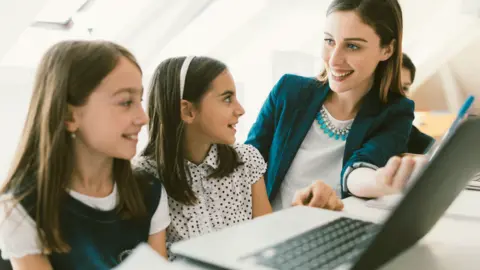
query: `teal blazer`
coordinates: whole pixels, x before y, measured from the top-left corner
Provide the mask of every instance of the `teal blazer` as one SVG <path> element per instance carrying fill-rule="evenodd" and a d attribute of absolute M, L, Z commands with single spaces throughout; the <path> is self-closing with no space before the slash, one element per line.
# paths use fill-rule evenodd
<path fill-rule="evenodd" d="M 247 137 L 246 144 L 250 144 L 257 148 L 268 163 L 265 181 L 269 198 L 271 202 L 276 195 L 293 160 L 312 123 L 330 91 L 328 84 L 324 84 L 315 79 L 287 74 L 282 77 L 273 88 L 263 105 L 256 121 L 253 125 Z M 387 103 L 381 102 L 379 94 L 379 87 L 374 86 L 363 98 L 363 102 L 352 124 L 346 143 L 343 159 L 343 168 L 339 177 L 339 184 L 343 187 L 341 192 L 342 198 L 349 196 L 343 181 L 347 168 L 366 163 L 379 167 L 384 166 L 390 157 L 406 152 L 408 139 L 410 134 L 414 117 L 414 102 L 397 93 L 389 93 Z"/>

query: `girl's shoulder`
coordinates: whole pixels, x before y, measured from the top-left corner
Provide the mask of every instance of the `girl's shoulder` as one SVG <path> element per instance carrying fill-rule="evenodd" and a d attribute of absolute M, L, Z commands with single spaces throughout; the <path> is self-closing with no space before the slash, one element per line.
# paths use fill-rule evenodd
<path fill-rule="evenodd" d="M 263 158 L 258 149 L 251 145 L 247 144 L 234 144 L 233 147 L 237 153 L 241 162 L 245 164 L 256 163 L 265 163 L 265 162 Z"/>
<path fill-rule="evenodd" d="M 242 164 L 238 169 L 236 173 L 240 173 L 240 177 L 237 179 L 243 182 L 245 181 L 251 185 L 258 181 L 263 175 L 266 171 L 267 165 L 264 159 L 258 150 L 254 146 L 245 144 L 236 144 L 233 146 L 237 153 Z"/>
<path fill-rule="evenodd" d="M 2 201 L 4 202 L 9 200 L 15 202 L 15 204 L 21 205 L 25 211 L 33 219 L 35 216 L 36 211 L 37 193 L 37 189 L 38 185 L 37 182 L 37 178 L 35 174 L 29 174 L 20 181 L 14 181 L 18 184 L 7 189 L 5 194 L 2 194 Z M 5 198 L 9 198 L 6 201 Z"/>
<path fill-rule="evenodd" d="M 143 156 L 135 157 L 132 162 L 132 166 L 135 177 L 140 182 L 144 192 L 145 200 L 149 212 L 152 216 L 154 214 L 160 201 L 162 196 L 164 196 L 162 191 L 164 188 L 161 180 L 158 173 L 157 166 L 155 160 Z"/>
<path fill-rule="evenodd" d="M 36 223 L 27 211 L 24 206 L 13 198 L 12 194 L 2 194 L 0 197 L 0 250 L 2 250 L 2 255 L 3 259 L 9 259 L 13 257 L 22 257 L 28 255 L 41 254 L 42 251 L 36 228 Z"/>
<path fill-rule="evenodd" d="M 142 156 L 138 157 L 137 157 L 132 161 L 132 165 L 135 171 L 144 171 L 150 174 L 151 174 L 157 178 L 159 178 L 157 167 L 157 164 L 155 160 Z"/>

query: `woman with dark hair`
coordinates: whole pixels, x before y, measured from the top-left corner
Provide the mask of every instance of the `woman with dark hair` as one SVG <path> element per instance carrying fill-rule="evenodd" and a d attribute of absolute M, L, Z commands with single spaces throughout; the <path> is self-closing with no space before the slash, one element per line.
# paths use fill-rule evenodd
<path fill-rule="evenodd" d="M 375 197 L 401 191 L 416 162 L 410 157 L 400 158 L 395 156 L 405 152 L 414 116 L 414 103 L 406 98 L 400 82 L 400 75 L 402 52 L 402 11 L 397 0 L 335 0 L 328 6 L 324 36 L 323 60 L 325 68 L 317 78 L 309 78 L 285 74 L 274 87 L 264 104 L 255 123 L 251 129 L 246 142 L 256 147 L 269 164 L 265 177 L 267 190 L 274 209 L 280 209 L 293 205 L 307 205 L 331 209 L 341 209 L 338 197 L 344 198 L 351 195 L 362 197 Z"/>

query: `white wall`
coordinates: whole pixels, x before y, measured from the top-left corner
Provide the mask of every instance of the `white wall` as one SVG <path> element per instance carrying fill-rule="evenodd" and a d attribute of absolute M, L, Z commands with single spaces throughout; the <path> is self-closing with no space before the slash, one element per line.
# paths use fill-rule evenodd
<path fill-rule="evenodd" d="M 237 85 L 237 90 L 241 103 L 245 109 L 246 113 L 240 120 L 240 124 L 237 129 L 237 142 L 243 143 L 245 140 L 252 125 L 255 121 L 262 106 L 265 100 L 276 83 L 282 76 L 287 73 L 305 76 L 315 76 L 320 70 L 318 63 L 319 59 L 312 55 L 296 51 L 276 51 L 272 50 L 268 54 L 255 57 L 254 55 L 249 62 L 231 66 L 227 63 L 230 68 Z"/>
<path fill-rule="evenodd" d="M 2 36 L 2 40 L 0 43 L 0 60 L 4 55 L 15 43 L 20 34 L 31 24 L 35 16 L 45 4 L 48 0 L 17 0 L 13 1 L 5 0 L 0 0 L 0 32 Z"/>
<path fill-rule="evenodd" d="M 4 180 L 10 165 L 24 122 L 30 97 L 31 87 L 33 80 L 33 70 L 26 68 L 0 66 L 0 122 L 2 133 L 0 140 L 0 183 Z M 26 0 L 6 1 L 2 0 L 0 3 L 0 27 L 2 39 L 0 43 L 0 61 L 16 42 L 19 37 L 32 22 L 35 16 L 45 4 L 48 0 L 35 0 L 37 1 Z"/>

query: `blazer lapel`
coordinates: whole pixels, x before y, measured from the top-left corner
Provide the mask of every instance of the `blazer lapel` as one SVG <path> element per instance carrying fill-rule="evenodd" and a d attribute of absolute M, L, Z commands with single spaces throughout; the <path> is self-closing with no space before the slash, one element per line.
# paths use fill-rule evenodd
<path fill-rule="evenodd" d="M 346 141 L 344 154 L 343 161 L 344 166 L 356 150 L 360 148 L 366 136 L 369 129 L 374 121 L 374 117 L 361 117 L 357 116 L 352 124 L 349 134 Z"/>
<path fill-rule="evenodd" d="M 372 89 L 364 98 L 363 102 L 357 115 L 355 118 L 346 141 L 343 162 L 343 167 L 357 149 L 361 148 L 366 136 L 372 125 L 375 121 L 375 117 L 380 111 L 381 102 L 379 98 L 379 92 Z"/>

